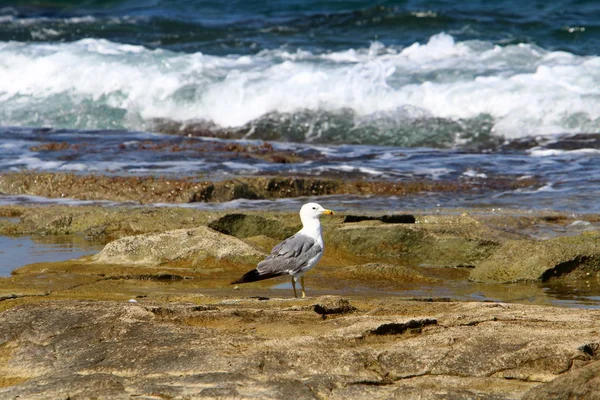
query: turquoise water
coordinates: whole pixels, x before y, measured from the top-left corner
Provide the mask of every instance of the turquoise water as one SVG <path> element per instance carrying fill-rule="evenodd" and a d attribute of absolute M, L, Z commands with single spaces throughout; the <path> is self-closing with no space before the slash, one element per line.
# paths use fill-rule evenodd
<path fill-rule="evenodd" d="M 512 44 L 533 44 L 549 50 L 561 50 L 580 55 L 596 53 L 600 33 L 600 9 L 593 0 L 521 1 L 514 0 L 488 1 L 417 0 L 372 2 L 363 0 L 348 1 L 283 0 L 279 1 L 194 1 L 126 0 L 94 1 L 58 0 L 22 2 L 6 0 L 0 9 L 0 41 L 37 42 L 71 42 L 86 38 L 106 39 L 112 42 L 187 52 L 200 52 L 213 55 L 256 54 L 262 51 L 285 48 L 292 52 L 300 49 L 320 53 L 368 47 L 370 42 L 379 41 L 385 46 L 408 46 L 442 32 L 448 32 L 459 41 L 478 40 L 505 46 Z"/>
<path fill-rule="evenodd" d="M 600 40 L 600 9 L 594 1 L 523 2 L 519 1 L 409 1 L 391 2 L 298 0 L 269 2 L 149 1 L 3 1 L 0 10 L 0 126 L 41 127 L 87 130 L 142 130 L 210 136 L 264 139 L 299 142 L 449 148 L 471 143 L 486 146 L 508 139 L 566 133 L 595 133 L 600 131 L 600 61 L 597 46 Z"/>
<path fill-rule="evenodd" d="M 318 1 L 306 0 L 242 2 L 131 0 L 93 1 L 53 0 L 45 1 L 4 1 L 0 7 L 0 172 L 29 170 L 120 175 L 194 176 L 214 180 L 261 175 L 305 176 L 400 181 L 434 180 L 469 183 L 469 190 L 387 198 L 335 197 L 347 209 L 397 210 L 464 207 L 543 210 L 551 209 L 569 213 L 600 212 L 600 59 L 600 9 L 595 1 L 385 1 L 375 4 L 365 1 Z M 267 162 L 251 152 L 238 154 L 223 148 L 250 145 L 260 148 L 265 140 L 276 150 L 300 154 L 298 162 Z M 539 184 L 519 190 L 505 190 L 494 182 L 503 180 L 535 179 Z M 2 203 L 28 202 L 29 198 L 0 195 Z M 266 206 L 289 208 L 297 204 L 277 203 Z M 265 206 L 256 200 L 249 208 Z"/>

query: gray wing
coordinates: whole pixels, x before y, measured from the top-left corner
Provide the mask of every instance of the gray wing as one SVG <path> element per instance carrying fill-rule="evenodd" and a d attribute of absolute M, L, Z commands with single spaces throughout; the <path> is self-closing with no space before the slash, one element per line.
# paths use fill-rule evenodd
<path fill-rule="evenodd" d="M 292 274 L 300 272 L 308 263 L 308 262 L 322 251 L 322 249 L 313 238 L 301 234 L 297 234 L 288 238 L 278 245 L 273 248 L 271 254 L 264 260 L 258 264 L 257 269 L 261 275 L 266 274 L 279 275 L 288 273 Z"/>

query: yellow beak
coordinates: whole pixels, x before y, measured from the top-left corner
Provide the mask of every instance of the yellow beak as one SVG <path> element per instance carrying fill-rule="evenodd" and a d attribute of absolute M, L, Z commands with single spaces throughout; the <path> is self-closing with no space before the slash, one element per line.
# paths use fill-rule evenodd
<path fill-rule="evenodd" d="M 326 208 L 323 212 L 323 214 L 333 215 L 335 214 L 334 211 L 327 209 Z"/>

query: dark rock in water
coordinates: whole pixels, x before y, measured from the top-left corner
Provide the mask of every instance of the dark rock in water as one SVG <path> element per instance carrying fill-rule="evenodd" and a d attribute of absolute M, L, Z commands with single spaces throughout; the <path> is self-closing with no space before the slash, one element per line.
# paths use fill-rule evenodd
<path fill-rule="evenodd" d="M 556 149 L 570 151 L 582 149 L 600 149 L 600 136 L 596 133 L 580 133 L 578 134 L 571 134 L 561 135 L 557 137 L 551 137 L 547 139 L 547 143 L 544 147 L 551 149 Z"/>
<path fill-rule="evenodd" d="M 508 140 L 496 147 L 504 151 L 526 151 L 534 148 L 538 148 L 570 151 L 584 149 L 600 149 L 600 136 L 596 133 L 579 133 L 577 134 L 565 134 L 545 136 L 530 136 L 522 138 L 517 138 Z"/>
<path fill-rule="evenodd" d="M 374 335 L 397 335 L 402 334 L 408 331 L 412 333 L 421 333 L 422 328 L 429 325 L 434 325 L 438 322 L 434 319 L 423 319 L 421 320 L 411 320 L 405 323 L 385 323 L 376 328 L 371 330 L 370 333 Z"/>
<path fill-rule="evenodd" d="M 84 230 L 83 234 L 85 239 L 89 241 L 103 241 L 106 239 L 107 227 L 106 225 L 99 225 L 101 226 L 96 226 L 90 227 Z"/>
<path fill-rule="evenodd" d="M 349 223 L 365 221 L 372 220 L 377 220 L 381 221 L 385 223 L 403 223 L 412 224 L 416 222 L 416 218 L 412 215 L 408 214 L 402 215 L 393 215 L 373 216 L 351 215 L 346 215 L 343 223 Z"/>

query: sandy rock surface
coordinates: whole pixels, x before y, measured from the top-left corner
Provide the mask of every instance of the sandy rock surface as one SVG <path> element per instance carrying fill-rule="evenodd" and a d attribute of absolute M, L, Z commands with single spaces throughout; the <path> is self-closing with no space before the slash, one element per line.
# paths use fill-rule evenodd
<path fill-rule="evenodd" d="M 341 299 L 328 297 L 294 301 L 279 299 L 261 300 L 202 297 L 195 302 L 156 303 L 151 301 L 123 302 L 65 300 L 44 301 L 16 306 L 0 314 L 0 372 L 5 382 L 14 384 L 0 388 L 1 398 L 54 399 L 117 398 L 192 398 L 213 397 L 242 398 L 371 399 L 376 398 L 519 399 L 529 391 L 528 398 L 541 398 L 539 394 L 558 386 L 566 393 L 581 380 L 584 372 L 597 378 L 597 368 L 589 371 L 596 356 L 587 349 L 599 347 L 600 311 L 573 310 L 503 304 L 402 302 L 394 299 Z M 353 305 L 329 314 L 317 313 L 315 309 L 334 302 Z"/>

